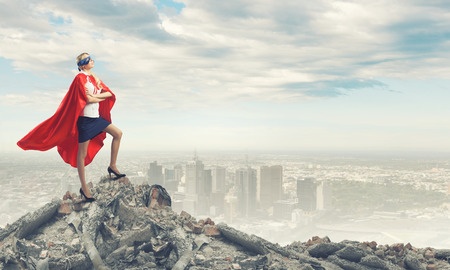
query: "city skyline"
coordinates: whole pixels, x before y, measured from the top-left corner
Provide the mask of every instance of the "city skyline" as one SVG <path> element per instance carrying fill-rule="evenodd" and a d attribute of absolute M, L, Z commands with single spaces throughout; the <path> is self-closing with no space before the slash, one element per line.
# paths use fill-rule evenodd
<path fill-rule="evenodd" d="M 117 101 L 112 113 L 113 122 L 124 131 L 122 150 L 190 151 L 194 150 L 328 151 L 425 151 L 450 152 L 449 90 L 450 75 L 449 52 L 449 4 L 442 1 L 362 1 L 235 1 L 217 2 L 180 0 L 128 1 L 91 1 L 63 2 L 54 0 L 18 1 L 0 0 L 2 50 L 0 54 L 0 113 L 5 116 L 0 121 L 0 152 L 22 152 L 15 143 L 34 127 L 54 113 L 77 71 L 74 58 L 83 51 L 89 52 L 96 61 L 95 72 L 116 93 Z"/>
<path fill-rule="evenodd" d="M 449 158 L 426 158 L 422 156 L 402 158 L 338 156 L 305 156 L 294 154 L 256 154 L 250 155 L 215 153 L 173 154 L 150 153 L 125 157 L 121 165 L 129 180 L 133 185 L 154 184 L 147 178 L 152 175 L 161 181 L 161 174 L 167 182 L 161 182 L 172 198 L 172 208 L 178 212 L 183 210 L 201 219 L 205 215 L 228 223 L 276 242 L 290 243 L 294 239 L 305 239 L 314 235 L 328 236 L 335 240 L 374 240 L 380 243 L 409 242 L 422 246 L 448 247 L 448 237 L 444 237 L 447 233 L 441 230 L 442 226 L 448 227 L 448 198 L 440 204 L 435 204 L 450 192 L 448 181 L 450 167 Z M 57 197 L 62 197 L 68 190 L 76 193 L 79 188 L 79 181 L 75 170 L 58 161 L 59 157 L 46 154 L 38 158 L 40 152 L 29 155 L 7 155 L 1 157 L 0 173 L 3 191 L 0 197 L 0 207 L 3 226 Z M 283 168 L 283 189 L 286 196 L 273 205 L 273 218 L 267 219 L 245 214 L 235 209 L 244 210 L 246 205 L 252 207 L 251 203 L 237 199 L 246 193 L 255 199 L 253 194 L 235 189 L 231 193 L 223 194 L 242 171 L 242 177 L 236 183 L 251 183 L 248 176 L 251 171 L 261 172 L 261 168 L 275 178 L 280 164 Z M 340 199 L 339 205 L 349 212 L 328 213 L 326 217 L 327 221 L 315 223 L 311 214 L 304 215 L 293 198 L 302 197 L 307 201 L 300 207 L 307 210 L 318 209 L 319 213 L 330 206 L 330 191 Z M 214 190 L 211 201 L 205 198 L 202 188 L 198 189 L 203 195 L 183 195 L 183 190 L 176 193 L 178 182 L 186 169 L 192 169 L 192 191 L 205 184 L 196 181 L 206 180 L 209 189 Z M 88 178 L 95 186 L 107 173 L 104 165 L 108 158 L 107 153 L 102 153 L 87 169 Z M 319 185 L 306 188 L 306 193 L 298 193 L 298 186 L 301 179 L 315 179 Z M 195 197 L 200 197 L 200 216 L 196 215 Z M 324 181 L 337 184 L 338 190 L 331 191 Z M 405 224 L 423 224 L 405 231 Z M 228 183 L 222 188 L 213 183 L 217 180 Z M 385 212 L 375 206 L 387 202 Z M 349 189 L 356 186 L 362 188 L 349 194 Z M 187 205 L 180 204 L 180 199 L 188 199 Z M 317 228 L 313 230 L 307 224 L 317 224 Z M 193 164 L 198 164 L 201 170 L 197 170 Z M 226 211 L 223 217 L 218 217 L 222 211 Z M 267 167 L 276 169 L 269 173 Z M 403 197 L 409 204 L 401 203 Z M 376 187 L 385 188 L 382 192 Z M 233 217 L 232 213 L 241 214 Z M 214 209 L 206 207 L 215 205 Z M 391 188 L 386 189 L 385 183 Z M 412 194 L 411 200 L 406 199 Z M 291 227 L 295 224 L 301 227 Z"/>

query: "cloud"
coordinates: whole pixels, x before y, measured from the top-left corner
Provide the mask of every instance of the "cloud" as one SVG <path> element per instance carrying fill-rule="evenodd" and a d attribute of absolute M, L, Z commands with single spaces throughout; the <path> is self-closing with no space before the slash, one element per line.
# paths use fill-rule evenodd
<path fill-rule="evenodd" d="M 1 1 L 4 28 L 0 34 L 3 41 L 0 56 L 10 60 L 14 70 L 33 72 L 43 77 L 62 76 L 56 88 L 67 88 L 75 70 L 74 59 L 82 50 L 92 53 L 97 61 L 96 71 L 124 102 L 137 110 L 185 110 L 208 107 L 213 108 L 241 102 L 299 102 L 313 98 L 338 97 L 367 89 L 385 90 L 389 87 L 382 78 L 426 78 L 437 76 L 448 78 L 450 73 L 447 61 L 449 20 L 446 16 L 444 2 L 411 1 L 407 2 L 375 1 L 265 1 L 235 0 L 216 2 L 202 0 L 165 2 L 109 0 L 95 1 L 51 1 Z"/>
<path fill-rule="evenodd" d="M 127 136 L 123 146 L 139 149 L 175 149 L 182 147 L 301 149 L 312 148 L 333 149 L 445 148 L 448 123 L 445 103 L 450 70 L 448 62 L 449 28 L 448 7 L 446 1 L 293 1 L 233 0 L 225 1 L 185 0 L 176 1 L 110 0 L 87 1 L 25 0 L 12 1 L 0 0 L 1 31 L 2 47 L 0 51 L 0 112 L 13 116 L 1 124 L 9 132 L 4 134 L 3 145 L 12 145 L 32 127 L 53 113 L 76 73 L 75 56 L 87 50 L 96 60 L 95 72 L 118 96 L 112 118 Z M 435 77 L 441 82 L 437 88 Z"/>

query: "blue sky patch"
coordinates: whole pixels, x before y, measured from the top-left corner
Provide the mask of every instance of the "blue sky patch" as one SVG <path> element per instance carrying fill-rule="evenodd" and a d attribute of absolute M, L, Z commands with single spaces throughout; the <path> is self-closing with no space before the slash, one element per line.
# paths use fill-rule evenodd
<path fill-rule="evenodd" d="M 155 5 L 158 9 L 159 10 L 163 10 L 167 8 L 175 9 L 177 12 L 178 13 L 182 12 L 180 11 L 186 6 L 182 3 L 170 0 L 155 0 Z"/>
<path fill-rule="evenodd" d="M 54 13 L 50 13 L 49 15 L 48 13 L 48 19 L 51 25 L 53 25 L 57 26 L 62 25 L 66 23 L 67 23 L 65 19 L 61 16 L 55 16 L 55 14 Z"/>
<path fill-rule="evenodd" d="M 321 97 L 336 97 L 345 94 L 344 91 L 359 89 L 370 88 L 377 88 L 379 87 L 384 88 L 388 86 L 381 82 L 376 80 L 358 79 L 343 79 L 341 80 L 320 81 L 316 82 L 301 82 L 285 84 L 284 87 L 288 89 L 288 91 L 295 92 L 300 91 L 305 93 L 310 96 Z"/>

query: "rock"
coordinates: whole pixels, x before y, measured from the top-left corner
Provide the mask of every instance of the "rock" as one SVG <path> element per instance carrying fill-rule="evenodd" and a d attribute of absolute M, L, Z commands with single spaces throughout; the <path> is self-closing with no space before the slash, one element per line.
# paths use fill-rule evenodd
<path fill-rule="evenodd" d="M 219 229 L 216 227 L 218 226 L 206 224 L 203 229 L 205 235 L 210 236 L 212 236 L 217 237 L 221 235 Z"/>
<path fill-rule="evenodd" d="M 426 270 L 425 266 L 423 266 L 421 262 L 417 258 L 413 256 L 408 254 L 407 256 L 406 254 L 404 261 L 407 268 L 407 269 L 416 270 Z"/>
<path fill-rule="evenodd" d="M 404 250 L 404 244 L 402 243 L 395 243 L 397 244 L 393 244 L 391 247 L 391 249 L 398 253 Z"/>
<path fill-rule="evenodd" d="M 373 268 L 366 266 L 362 265 L 358 263 L 346 260 L 339 257 L 335 255 L 332 255 L 327 258 L 328 262 L 329 261 L 343 269 L 350 270 L 370 270 Z"/>
<path fill-rule="evenodd" d="M 378 244 L 374 241 L 370 241 L 372 242 L 363 242 L 363 245 L 367 247 L 367 248 L 372 250 L 376 250 Z"/>
<path fill-rule="evenodd" d="M 49 254 L 48 250 L 42 250 L 39 256 L 39 259 L 44 259 L 48 257 L 48 252 Z"/>
<path fill-rule="evenodd" d="M 112 252 L 105 260 L 107 264 L 112 264 L 116 261 L 121 260 L 125 254 L 126 251 L 128 247 L 126 246 L 122 246 Z"/>
<path fill-rule="evenodd" d="M 232 265 L 232 269 L 238 270 L 242 269 L 240 265 L 237 263 L 233 263 Z"/>
<path fill-rule="evenodd" d="M 310 246 L 321 243 L 329 243 L 331 242 L 329 238 L 327 237 L 321 238 L 317 236 L 313 236 L 312 238 L 307 241 L 306 245 L 309 246 Z"/>
<path fill-rule="evenodd" d="M 349 261 L 357 263 L 360 262 L 361 258 L 367 255 L 366 254 L 364 251 L 353 246 L 347 246 L 342 249 L 336 252 L 336 255 L 341 258 Z"/>
<path fill-rule="evenodd" d="M 316 258 L 326 258 L 330 255 L 334 253 L 342 248 L 342 246 L 336 243 L 329 243 L 325 242 L 327 243 L 321 243 L 310 246 L 307 250 L 310 255 Z"/>
<path fill-rule="evenodd" d="M 55 216 L 60 205 L 61 200 L 53 200 L 53 201 L 45 205 L 32 213 L 26 215 L 19 220 L 20 224 L 17 229 L 15 233 L 17 238 L 22 238 L 26 237 L 37 229 L 49 220 Z"/>
<path fill-rule="evenodd" d="M 196 234 L 201 234 L 203 230 L 203 227 L 199 224 L 193 224 L 192 229 L 192 231 Z"/>
<path fill-rule="evenodd" d="M 49 270 L 49 258 L 44 258 L 46 259 L 39 260 L 36 265 L 36 270 Z M 0 264 L 0 269 L 2 269 L 1 266 Z"/>
<path fill-rule="evenodd" d="M 150 204 L 147 206 L 150 208 L 154 208 L 158 207 L 160 208 L 166 206 L 171 206 L 171 199 L 168 193 L 164 187 L 155 184 L 150 187 Z"/>
<path fill-rule="evenodd" d="M 424 258 L 428 260 L 433 258 L 435 257 L 435 253 L 432 249 L 428 248 L 427 247 L 423 253 Z"/>
<path fill-rule="evenodd" d="M 119 241 L 119 246 L 133 246 L 136 241 L 139 241 L 146 242 L 150 241 L 153 235 L 153 233 L 151 229 L 151 227 L 145 227 L 143 228 L 138 230 L 130 231 L 126 233 L 122 234 L 122 236 Z"/>
<path fill-rule="evenodd" d="M 191 219 L 191 215 L 183 210 L 180 212 L 180 218 L 188 220 Z"/>
<path fill-rule="evenodd" d="M 60 205 L 59 209 L 58 210 L 58 215 L 62 216 L 70 214 L 72 212 L 72 208 L 71 203 L 67 201 L 63 201 Z"/>
<path fill-rule="evenodd" d="M 439 259 L 443 259 L 450 260 L 450 249 L 438 249 L 436 250 L 435 251 L 435 258 Z"/>
<path fill-rule="evenodd" d="M 393 265 L 393 264 L 388 261 L 385 261 L 378 257 L 374 255 L 369 255 L 362 258 L 360 264 L 371 268 L 380 269 L 386 269 L 393 270 L 402 269 L 401 267 Z"/>

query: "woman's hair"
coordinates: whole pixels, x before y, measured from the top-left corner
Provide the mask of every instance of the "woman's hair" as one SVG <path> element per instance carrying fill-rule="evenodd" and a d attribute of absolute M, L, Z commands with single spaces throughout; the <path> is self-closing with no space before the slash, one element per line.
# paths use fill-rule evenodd
<path fill-rule="evenodd" d="M 83 59 L 87 57 L 88 55 L 89 57 L 89 53 L 85 52 L 77 56 L 76 60 L 77 62 L 77 64 Z M 101 88 L 101 81 L 91 70 L 91 73 L 95 79 L 96 81 L 97 86 L 100 90 Z M 82 69 L 82 66 L 78 67 Z"/>

